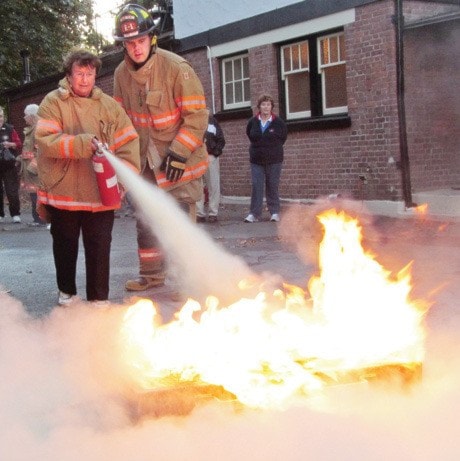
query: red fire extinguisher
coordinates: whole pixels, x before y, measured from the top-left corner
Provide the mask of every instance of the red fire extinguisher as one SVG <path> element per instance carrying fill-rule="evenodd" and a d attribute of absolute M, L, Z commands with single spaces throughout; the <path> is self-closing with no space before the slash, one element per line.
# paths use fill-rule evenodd
<path fill-rule="evenodd" d="M 115 206 L 120 204 L 121 196 L 117 177 L 114 169 L 105 155 L 104 150 L 110 151 L 107 146 L 99 142 L 97 144 L 97 149 L 92 156 L 92 160 L 102 204 L 105 206 Z"/>

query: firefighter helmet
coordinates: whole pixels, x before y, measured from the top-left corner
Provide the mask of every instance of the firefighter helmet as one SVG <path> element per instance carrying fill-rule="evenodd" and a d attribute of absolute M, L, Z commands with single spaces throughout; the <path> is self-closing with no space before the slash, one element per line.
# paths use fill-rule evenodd
<path fill-rule="evenodd" d="M 136 4 L 126 4 L 120 11 L 116 17 L 115 24 L 115 29 L 113 35 L 114 41 L 124 41 L 143 36 L 152 33 L 157 26 L 151 14 L 143 7 Z"/>

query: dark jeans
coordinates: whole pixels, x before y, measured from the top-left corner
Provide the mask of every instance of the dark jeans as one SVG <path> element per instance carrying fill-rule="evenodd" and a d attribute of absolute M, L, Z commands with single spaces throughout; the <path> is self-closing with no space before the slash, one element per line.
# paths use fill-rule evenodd
<path fill-rule="evenodd" d="M 251 164 L 252 191 L 251 200 L 250 211 L 256 218 L 260 218 L 262 213 L 264 193 L 264 187 L 266 191 L 266 198 L 267 204 L 270 214 L 278 214 L 280 211 L 279 186 L 282 168 L 282 163 L 279 163 L 264 165 Z"/>
<path fill-rule="evenodd" d="M 107 300 L 109 295 L 110 255 L 114 214 L 113 210 L 93 213 L 86 211 L 69 211 L 47 206 L 51 219 L 51 232 L 53 239 L 53 252 L 56 270 L 57 284 L 60 291 L 72 295 L 77 294 L 76 281 L 76 274 L 80 231 L 81 231 L 85 254 L 86 282 L 86 295 L 88 301 Z"/>
<path fill-rule="evenodd" d="M 19 183 L 19 178 L 15 167 L 5 169 L 0 166 L 0 216 L 4 217 L 4 203 L 3 190 L 5 191 L 9 204 L 9 210 L 11 217 L 20 215 Z"/>

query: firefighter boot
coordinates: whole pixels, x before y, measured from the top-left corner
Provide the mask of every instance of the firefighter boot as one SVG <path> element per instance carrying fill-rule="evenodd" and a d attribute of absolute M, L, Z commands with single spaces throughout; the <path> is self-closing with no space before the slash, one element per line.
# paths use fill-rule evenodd
<path fill-rule="evenodd" d="M 150 276 L 141 276 L 136 279 L 128 280 L 125 284 L 125 289 L 128 291 L 143 291 L 147 290 L 151 288 L 160 287 L 164 285 L 165 281 L 165 273 L 160 273 Z"/>
<path fill-rule="evenodd" d="M 129 280 L 125 283 L 125 289 L 128 291 L 143 291 L 152 288 L 163 286 L 166 279 L 164 258 L 161 250 L 156 247 L 151 247 L 147 248 L 138 248 L 139 260 L 139 272 L 140 276 L 137 279 Z"/>

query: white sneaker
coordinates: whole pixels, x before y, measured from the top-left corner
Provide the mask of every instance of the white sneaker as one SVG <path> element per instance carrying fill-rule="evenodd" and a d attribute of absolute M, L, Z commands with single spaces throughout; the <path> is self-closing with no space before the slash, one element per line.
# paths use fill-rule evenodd
<path fill-rule="evenodd" d="M 271 215 L 271 217 L 270 221 L 274 222 L 278 222 L 280 221 L 280 217 L 279 214 L 275 213 Z"/>
<path fill-rule="evenodd" d="M 13 223 L 21 223 L 21 220 L 20 216 L 17 215 L 12 217 Z"/>
<path fill-rule="evenodd" d="M 51 224 L 47 224 L 46 226 L 47 230 L 51 230 Z"/>
<path fill-rule="evenodd" d="M 109 300 L 95 300 L 90 302 L 90 305 L 96 307 L 106 307 L 110 305 L 110 304 Z"/>
<path fill-rule="evenodd" d="M 73 295 L 72 295 L 59 291 L 58 296 L 58 305 L 62 306 L 66 306 L 80 300 L 79 296 Z"/>
<path fill-rule="evenodd" d="M 253 214 L 249 214 L 244 220 L 244 222 L 251 223 L 258 222 L 258 220 Z"/>

